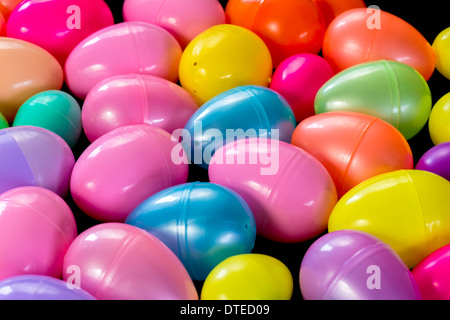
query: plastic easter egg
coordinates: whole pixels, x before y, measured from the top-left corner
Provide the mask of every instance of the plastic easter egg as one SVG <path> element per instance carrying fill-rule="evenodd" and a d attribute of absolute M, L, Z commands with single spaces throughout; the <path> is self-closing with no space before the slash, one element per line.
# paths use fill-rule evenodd
<path fill-rule="evenodd" d="M 190 41 L 203 31 L 213 26 L 226 23 L 224 10 L 221 4 L 218 0 L 193 0 L 189 1 L 181 0 L 125 0 L 123 6 L 123 16 L 125 21 L 142 21 L 158 25 L 169 31 L 178 41 L 183 49 Z"/>
<path fill-rule="evenodd" d="M 445 142 L 433 147 L 422 155 L 416 166 L 417 170 L 429 171 L 445 178 L 450 181 L 450 142 Z"/>
<path fill-rule="evenodd" d="M 226 91 L 242 85 L 252 85 L 269 86 L 273 70 L 272 60 L 267 46 L 256 34 L 249 30 L 238 26 L 227 24 L 212 26 L 201 33 L 191 41 L 182 54 L 179 67 L 179 78 L 181 86 L 187 90 L 196 100 L 199 105 Z"/>
<path fill-rule="evenodd" d="M 418 263 L 418 265 L 411 271 L 418 285 L 420 291 L 424 300 L 450 300 L 450 277 L 448 271 L 450 267 L 450 244 L 447 244 L 431 253 Z"/>
<path fill-rule="evenodd" d="M 49 301 L 63 300 L 67 301 L 72 300 L 96 300 L 93 296 L 80 288 L 69 288 L 68 283 L 62 280 L 52 277 L 40 275 L 20 275 L 18 276 L 10 277 L 0 282 L 0 300 L 29 300 L 40 301 L 51 300 Z"/>
<path fill-rule="evenodd" d="M 77 235 L 77 228 L 74 216 L 70 208 L 63 199 L 51 191 L 40 187 L 20 187 L 5 192 L 0 195 L 0 280 L 23 274 L 35 274 L 51 276 L 57 278 L 61 277 L 64 256 L 70 244 Z"/>
<path fill-rule="evenodd" d="M 328 80 L 334 76 L 334 73 L 327 61 L 318 55 L 305 53 L 306 54 L 298 54 L 290 57 L 281 62 L 274 72 L 270 86 L 270 88 L 278 92 L 286 99 L 293 110 L 297 122 L 315 114 L 314 103 L 316 95 L 319 90 Z"/>
<path fill-rule="evenodd" d="M 110 77 L 101 81 L 92 88 L 83 103 L 82 116 L 83 128 L 88 140 L 92 142 L 106 133 L 122 126 L 145 123 L 157 126 L 171 133 L 178 129 L 183 128 L 189 119 L 198 108 L 197 103 L 182 87 L 172 82 L 156 76 L 137 74 L 129 74 Z"/>
<path fill-rule="evenodd" d="M 337 74 L 324 84 L 317 94 L 315 101 L 315 113 L 321 113 L 333 111 L 351 111 L 369 114 L 384 120 L 395 127 L 409 140 L 420 132 L 426 124 L 431 113 L 432 103 L 431 91 L 425 79 L 414 69 L 405 64 L 393 61 L 379 60 L 358 65 L 347 69 Z"/>
<path fill-rule="evenodd" d="M 345 12 L 334 19 L 328 27 L 325 34 L 322 51 L 324 57 L 333 67 L 337 72 L 358 64 L 383 59 L 405 63 L 417 70 L 426 80 L 430 79 L 435 69 L 436 61 L 436 56 L 431 45 L 420 32 L 404 20 L 392 14 L 382 10 L 376 9 L 356 8 Z"/>
<path fill-rule="evenodd" d="M 440 98 L 433 107 L 430 114 L 429 118 L 428 127 L 431 140 L 436 145 L 446 142 L 450 142 L 450 92 Z"/>
<path fill-rule="evenodd" d="M 367 6 L 363 0 L 312 0 L 315 4 L 320 10 L 325 20 L 327 27 L 336 17 L 342 13 L 351 9 L 360 8 L 366 8 Z"/>
<path fill-rule="evenodd" d="M 312 0 L 271 0 L 267 1 L 257 0 L 229 0 L 225 9 L 227 20 L 231 24 L 241 26 L 251 30 L 261 37 L 267 45 L 271 53 L 274 66 L 276 67 L 282 61 L 290 56 L 300 53 L 312 53 L 317 54 L 321 49 L 326 26 L 325 21 L 319 9 Z"/>
<path fill-rule="evenodd" d="M 102 136 L 87 147 L 78 159 L 74 167 L 70 183 L 71 194 L 75 202 L 81 210 L 91 217 L 103 222 L 123 222 L 133 209 L 143 201 L 155 193 L 172 186 L 187 182 L 188 174 L 188 163 L 186 159 L 177 164 L 172 159 L 172 151 L 180 144 L 169 133 L 151 125 L 144 124 L 120 127 Z"/>
<path fill-rule="evenodd" d="M 31 97 L 21 105 L 14 119 L 12 126 L 35 126 L 47 129 L 57 134 L 64 139 L 71 148 L 75 146 L 79 139 L 82 131 L 81 116 L 81 109 L 76 99 L 66 92 L 58 90 L 47 90 L 39 93 Z"/>
<path fill-rule="evenodd" d="M 178 68 L 182 50 L 176 39 L 166 30 L 156 25 L 142 22 L 122 22 L 102 29 L 95 32 L 83 40 L 72 50 L 65 64 L 66 83 L 70 91 L 83 100 L 91 89 L 99 82 L 109 77 L 117 75 L 131 73 L 148 74 L 160 77 L 174 82 L 178 81 Z"/>
<path fill-rule="evenodd" d="M 220 262 L 233 255 L 250 253 L 254 246 L 256 235 L 256 229 L 253 214 L 245 201 L 237 193 L 223 186 L 206 182 L 184 184 L 166 189 L 150 197 L 134 209 L 124 222 L 133 225 L 145 230 L 156 236 L 172 250 L 185 266 L 193 280 L 204 280 L 214 267 Z"/>
<path fill-rule="evenodd" d="M 337 200 L 336 188 L 331 177 L 325 168 L 319 161 L 303 150 L 285 142 L 262 138 L 247 138 L 226 144 L 215 153 L 211 161 L 208 171 L 210 181 L 227 187 L 233 190 L 243 197 L 250 207 L 256 220 L 257 232 L 260 236 L 279 242 L 292 243 L 308 240 L 320 234 L 326 230 L 329 216 Z"/>
<path fill-rule="evenodd" d="M 6 36 L 6 23 L 5 18 L 4 18 L 2 13 L 0 11 L 0 36 Z"/>
<path fill-rule="evenodd" d="M 447 214 L 450 210 L 448 195 L 450 191 L 450 182 L 442 177 L 429 172 L 418 170 L 400 170 L 376 176 L 363 182 L 351 190 L 340 199 L 330 215 L 328 228 L 329 232 L 346 229 L 358 230 L 370 233 L 389 245 L 395 250 L 410 269 L 414 268 L 423 258 L 435 250 L 450 242 L 450 216 Z"/>
<path fill-rule="evenodd" d="M 208 168 L 212 155 L 225 143 L 243 137 L 264 137 L 277 139 L 289 142 L 296 126 L 295 117 L 291 108 L 285 99 L 275 91 L 265 87 L 255 86 L 240 86 L 229 90 L 213 98 L 199 108 L 188 121 L 183 131 L 182 145 L 186 151 L 191 162 L 204 168 Z"/>
<path fill-rule="evenodd" d="M 114 19 L 111 11 L 108 5 L 102 0 L 63 0 L 53 1 L 27 0 L 21 2 L 13 11 L 8 19 L 7 30 L 7 36 L 13 38 L 21 39 L 35 44 L 43 48 L 55 57 L 63 67 L 68 56 L 75 46 L 85 38 L 95 32 L 103 28 L 114 24 Z"/>
<path fill-rule="evenodd" d="M 432 46 L 436 55 L 436 68 L 442 75 L 448 79 L 450 79 L 450 37 L 449 39 L 450 33 L 450 27 L 449 27 L 439 33 L 434 40 Z"/>
<path fill-rule="evenodd" d="M 63 270 L 67 270 L 68 266 L 78 266 L 82 271 L 80 275 L 80 287 L 100 300 L 198 300 L 198 295 L 195 287 L 184 266 L 171 250 L 155 236 L 137 227 L 121 223 L 102 223 L 89 228 L 80 234 L 72 243 L 66 253 Z M 67 280 L 72 274 L 65 271 L 62 279 Z"/>
<path fill-rule="evenodd" d="M 9 126 L 9 124 L 7 120 L 3 115 L 3 114 L 0 113 L 0 129 L 8 128 Z"/>
<path fill-rule="evenodd" d="M 303 149 L 317 159 L 325 166 L 332 177 L 340 197 L 356 185 L 374 176 L 387 172 L 403 169 L 414 169 L 413 153 L 409 144 L 400 132 L 391 125 L 381 119 L 365 114 L 353 112 L 329 112 L 310 117 L 300 122 L 294 132 L 292 139 L 292 144 Z"/>
<path fill-rule="evenodd" d="M 290 271 L 283 262 L 273 257 L 262 254 L 254 254 L 252 253 L 233 256 L 228 258 L 215 267 L 207 277 L 202 287 L 201 296 L 201 300 L 291 300 L 293 289 L 293 279 Z"/>
<path fill-rule="evenodd" d="M 326 234 L 319 238 L 309 247 L 302 260 L 299 275 L 299 282 L 302 295 L 305 300 L 421 300 L 422 298 L 416 282 L 411 272 L 395 251 L 388 245 L 368 233 L 352 230 L 342 230 Z"/>
<path fill-rule="evenodd" d="M 6 21 L 8 20 L 9 16 L 14 9 L 22 0 L 0 0 L 0 14 L 2 14 Z"/>
<path fill-rule="evenodd" d="M 0 171 L 0 193 L 17 187 L 28 186 L 39 186 L 50 190 L 63 197 L 67 195 L 69 188 L 70 177 L 75 161 L 74 155 L 72 151 L 65 141 L 56 134 L 46 129 L 30 126 L 15 127 L 7 128 L 0 131 Z"/>
<path fill-rule="evenodd" d="M 46 51 L 36 45 L 22 40 L 4 37 L 0 37 L 0 70 L 4 70 L 0 73 L 0 112 L 7 118 L 9 122 L 12 122 L 16 113 L 18 108 L 28 99 L 35 94 L 45 90 L 59 90 L 63 87 L 64 78 L 62 68 L 56 59 Z"/>

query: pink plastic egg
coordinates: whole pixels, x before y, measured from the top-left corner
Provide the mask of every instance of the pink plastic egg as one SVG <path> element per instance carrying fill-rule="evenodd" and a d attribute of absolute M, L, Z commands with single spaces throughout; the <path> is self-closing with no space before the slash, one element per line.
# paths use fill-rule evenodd
<path fill-rule="evenodd" d="M 414 277 L 424 300 L 450 300 L 450 243 L 436 250 L 424 258 L 412 271 Z"/>
<path fill-rule="evenodd" d="M 194 38 L 203 31 L 215 25 L 222 24 L 226 22 L 224 9 L 219 1 L 215 0 L 192 0 L 188 1 L 184 0 L 125 0 L 123 7 L 123 16 L 125 21 L 141 21 L 155 24 L 160 26 L 169 31 L 178 41 L 183 48 Z"/>
<path fill-rule="evenodd" d="M 70 208 L 63 199 L 48 189 L 32 186 L 12 189 L 0 195 L 0 280 L 13 276 L 24 274 L 37 274 L 50 276 L 58 278 L 62 275 L 63 258 L 70 244 L 77 235 L 77 228 L 74 216 Z"/>
<path fill-rule="evenodd" d="M 80 287 L 100 300 L 198 300 L 196 289 L 184 266 L 171 250 L 156 237 L 149 233 L 137 227 L 120 223 L 103 223 L 89 228 L 79 235 L 71 244 L 64 259 L 64 270 L 71 266 L 76 266 L 80 269 L 79 279 Z M 65 280 L 76 274 L 67 272 L 62 275 Z"/>
<path fill-rule="evenodd" d="M 270 88 L 278 92 L 287 100 L 294 112 L 297 122 L 299 122 L 306 118 L 315 114 L 314 103 L 316 95 L 320 88 L 334 75 L 334 71 L 326 60 L 318 55 L 314 54 L 305 53 L 292 56 L 286 59 L 276 68 L 271 81 Z"/>
<path fill-rule="evenodd" d="M 180 45 L 174 37 L 166 30 L 156 25 L 142 22 L 124 22 L 101 29 L 87 37 L 75 47 L 69 56 L 65 65 L 66 83 L 70 91 L 79 98 L 84 99 L 88 93 L 98 82 L 112 76 L 130 73 L 148 74 L 160 77 L 174 82 L 178 81 L 178 67 L 182 52 Z"/>
<path fill-rule="evenodd" d="M 320 162 L 303 150 L 285 142 L 263 138 L 247 138 L 231 142 L 217 150 L 211 160 L 208 173 L 211 182 L 228 187 L 241 195 L 249 205 L 255 217 L 257 233 L 261 236 L 275 241 L 288 243 L 304 241 L 313 238 L 326 230 L 329 215 L 337 201 L 337 193 L 332 178 Z"/>
<path fill-rule="evenodd" d="M 188 163 L 185 154 L 183 159 L 177 154 L 178 163 L 171 160 L 173 150 L 181 150 L 179 143 L 169 133 L 152 125 L 142 124 L 121 127 L 105 134 L 88 146 L 78 159 L 73 169 L 70 186 L 73 199 L 80 209 L 92 218 L 105 222 L 123 222 L 132 210 L 144 200 L 155 193 L 171 186 L 187 182 L 188 174 Z"/>
<path fill-rule="evenodd" d="M 115 23 L 111 10 L 103 0 L 62 0 L 54 1 L 28 0 L 22 2 L 14 9 L 9 18 L 7 26 L 7 36 L 24 40 L 35 44 L 46 50 L 56 58 L 60 63 L 63 66 L 68 56 L 75 46 L 85 38 L 96 31 Z"/>
<path fill-rule="evenodd" d="M 102 135 L 119 127 L 127 125 L 147 123 L 160 127 L 170 133 L 177 129 L 184 128 L 185 124 L 197 109 L 198 105 L 190 94 L 177 84 L 159 77 L 149 75 L 129 74 L 110 77 L 98 83 L 89 93 L 84 102 L 82 112 L 82 124 L 87 138 L 92 142 Z"/>

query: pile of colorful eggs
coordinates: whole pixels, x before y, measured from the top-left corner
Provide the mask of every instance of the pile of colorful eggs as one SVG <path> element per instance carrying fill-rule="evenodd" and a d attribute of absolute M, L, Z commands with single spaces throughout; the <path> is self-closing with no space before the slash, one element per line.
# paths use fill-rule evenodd
<path fill-rule="evenodd" d="M 450 28 L 428 39 L 406 20 L 359 0 L 113 0 L 0 0 L 0 299 L 163 300 L 388 300 L 450 299 L 450 200 L 450 93 L 436 97 L 430 86 L 432 75 L 450 79 Z M 415 149 L 419 137 L 426 143 Z"/>

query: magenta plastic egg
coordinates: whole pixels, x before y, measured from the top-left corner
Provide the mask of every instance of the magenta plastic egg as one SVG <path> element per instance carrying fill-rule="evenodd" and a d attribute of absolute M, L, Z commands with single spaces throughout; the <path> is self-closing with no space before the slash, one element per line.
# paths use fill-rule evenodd
<path fill-rule="evenodd" d="M 63 199 L 51 191 L 40 187 L 19 187 L 0 194 L 0 280 L 22 274 L 37 274 L 55 277 L 61 277 L 64 256 L 70 244 L 77 235 L 77 228 L 74 216 L 70 208 Z"/>
<path fill-rule="evenodd" d="M 299 278 L 300 287 L 302 295 L 305 300 L 422 300 L 421 295 L 412 273 L 398 255 L 386 244 L 370 234 L 353 230 L 342 230 L 326 234 L 315 241 L 306 252 L 301 263 Z"/>
<path fill-rule="evenodd" d="M 31 0 L 27 0 L 21 2 L 12 12 L 8 19 L 7 32 L 8 37 L 21 39 L 35 44 L 46 50 L 56 58 L 60 63 L 63 66 L 68 56 L 75 46 L 85 38 L 91 34 L 103 28 L 114 24 L 114 19 L 111 11 L 107 4 L 102 0 L 61 0 L 53 1 Z"/>
<path fill-rule="evenodd" d="M 424 258 L 412 271 L 414 277 L 424 300 L 450 300 L 450 243 L 434 251 Z"/>
<path fill-rule="evenodd" d="M 224 9 L 218 0 L 192 0 L 188 1 L 184 0 L 125 0 L 123 7 L 123 16 L 125 21 L 141 21 L 155 24 L 160 26 L 169 31 L 178 41 L 183 48 L 194 38 L 203 31 L 215 25 L 222 24 L 226 22 Z"/>
<path fill-rule="evenodd" d="M 160 127 L 170 133 L 177 129 L 184 128 L 185 124 L 197 109 L 198 105 L 192 97 L 180 86 L 172 82 L 156 76 L 135 74 L 127 74 L 108 78 L 98 83 L 89 93 L 84 102 L 82 112 L 82 122 L 84 131 L 88 139 L 92 142 L 102 135 L 121 126 L 146 123 Z"/>
<path fill-rule="evenodd" d="M 75 162 L 74 156 L 68 144 L 58 135 L 46 129 L 32 126 L 18 126 L 0 130 L 0 193 L 17 187 L 26 186 L 38 186 L 43 187 L 52 191 L 63 197 L 68 193 L 71 173 Z"/>
<path fill-rule="evenodd" d="M 419 160 L 415 168 L 418 170 L 428 171 L 436 174 L 445 178 L 450 181 L 450 142 L 443 142 L 433 147 L 423 154 Z"/>
<path fill-rule="evenodd" d="M 151 125 L 143 124 L 120 127 L 100 137 L 85 149 L 74 166 L 70 184 L 72 197 L 79 208 L 94 219 L 105 222 L 123 222 L 132 210 L 143 201 L 153 194 L 171 186 L 187 182 L 188 174 L 188 162 L 185 156 L 178 163 L 171 160 L 173 150 L 178 150 L 179 143 L 168 132 Z M 179 155 L 176 160 L 180 160 Z"/>
<path fill-rule="evenodd" d="M 240 194 L 249 205 L 255 217 L 257 233 L 261 236 L 275 241 L 288 243 L 304 241 L 313 238 L 326 230 L 329 215 L 337 200 L 337 192 L 332 179 L 328 172 L 319 161 L 303 150 L 285 142 L 263 138 L 247 138 L 231 142 L 218 149 L 212 158 L 208 171 L 210 181 L 227 187 Z"/>
<path fill-rule="evenodd" d="M 276 68 L 271 81 L 270 88 L 281 94 L 289 103 L 294 112 L 297 123 L 306 118 L 315 114 L 314 105 L 316 95 L 319 90 L 328 80 L 334 76 L 334 72 L 330 65 L 325 59 L 318 55 L 305 53 L 292 56 L 286 59 Z"/>
<path fill-rule="evenodd" d="M 117 223 L 104 223 L 93 226 L 81 233 L 71 244 L 64 259 L 64 271 L 70 266 L 78 266 L 80 271 L 80 287 L 100 300 L 198 300 L 198 295 L 196 289 L 188 273 L 180 261 L 171 250 L 156 237 L 141 229 L 127 224 Z M 63 274 L 63 279 L 68 279 L 72 274 L 67 272 Z"/>
<path fill-rule="evenodd" d="M 67 59 L 65 66 L 66 83 L 70 91 L 79 98 L 84 99 L 88 93 L 98 82 L 112 76 L 130 73 L 148 74 L 160 77 L 174 82 L 178 81 L 178 67 L 182 52 L 180 45 L 174 37 L 166 30 L 156 25 L 142 22 L 123 22 L 99 30 L 86 38 L 75 47 Z"/>

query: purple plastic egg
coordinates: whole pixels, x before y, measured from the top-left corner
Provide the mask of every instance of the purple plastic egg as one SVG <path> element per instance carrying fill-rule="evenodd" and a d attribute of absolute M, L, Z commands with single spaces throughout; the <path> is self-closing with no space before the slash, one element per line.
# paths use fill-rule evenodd
<path fill-rule="evenodd" d="M 0 131 L 0 193 L 17 187 L 28 186 L 39 186 L 50 190 L 63 197 L 68 194 L 71 173 L 75 163 L 75 159 L 72 151 L 68 144 L 58 135 L 46 129 L 32 126 L 18 126 L 4 129 Z"/>
<path fill-rule="evenodd" d="M 424 154 L 420 159 L 416 166 L 417 170 L 429 171 L 445 178 L 450 181 L 450 142 L 444 142 L 433 147 Z"/>
<path fill-rule="evenodd" d="M 398 255 L 386 244 L 374 236 L 355 230 L 341 230 L 326 234 L 315 241 L 304 255 L 301 265 L 299 275 L 300 289 L 305 300 L 422 300 L 416 281 L 411 272 Z"/>

